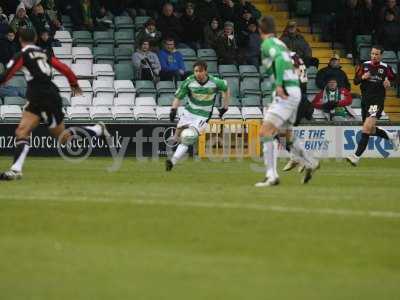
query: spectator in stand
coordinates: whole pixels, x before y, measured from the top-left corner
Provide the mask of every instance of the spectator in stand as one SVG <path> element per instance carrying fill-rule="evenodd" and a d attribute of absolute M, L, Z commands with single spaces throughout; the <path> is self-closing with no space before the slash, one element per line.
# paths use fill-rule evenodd
<path fill-rule="evenodd" d="M 20 97 L 25 98 L 26 96 L 26 88 L 22 87 L 19 87 L 8 84 L 10 83 L 5 83 L 7 84 L 0 86 L 0 97 Z"/>
<path fill-rule="evenodd" d="M 311 21 L 314 23 L 320 23 L 322 32 L 321 37 L 324 42 L 337 40 L 337 28 L 338 18 L 340 13 L 344 11 L 344 1 L 332 1 L 312 0 L 312 12 Z M 296 2 L 295 0 L 289 2 Z"/>
<path fill-rule="evenodd" d="M 1 4 L 4 11 L 4 14 L 8 16 L 8 15 L 13 14 L 14 14 L 17 8 L 20 3 L 20 0 L 9 0 L 5 1 L 2 1 Z"/>
<path fill-rule="evenodd" d="M 235 13 L 239 16 L 242 15 L 243 10 L 247 10 L 251 12 L 252 17 L 256 19 L 257 20 L 261 17 L 261 13 L 260 12 L 250 1 L 244 0 L 240 0 L 239 2 L 235 4 L 235 11 L 237 11 L 237 13 Z"/>
<path fill-rule="evenodd" d="M 376 18 L 377 20 L 376 10 L 372 2 L 372 0 L 362 0 L 362 1 L 359 6 L 359 29 L 358 34 L 365 35 L 371 35 L 376 29 Z"/>
<path fill-rule="evenodd" d="M 248 30 L 248 26 L 251 21 L 254 21 L 251 19 L 255 19 L 252 16 L 251 11 L 246 9 L 241 10 L 241 14 L 236 22 L 236 25 L 238 29 L 237 31 L 238 33 L 238 39 L 239 47 L 242 48 L 244 47 L 247 41 L 248 35 L 249 34 Z"/>
<path fill-rule="evenodd" d="M 156 24 L 155 20 L 151 18 L 145 23 L 144 28 L 141 29 L 138 34 L 137 37 L 138 44 L 141 45 L 144 40 L 149 41 L 150 45 L 150 51 L 157 52 L 159 51 L 161 44 L 162 39 L 162 35 L 160 31 L 156 29 Z"/>
<path fill-rule="evenodd" d="M 21 0 L 21 3 L 23 3 L 26 10 L 28 14 L 29 16 L 31 12 L 31 11 L 35 5 L 39 4 L 42 1 L 40 0 Z"/>
<path fill-rule="evenodd" d="M 197 0 L 196 3 L 196 12 L 198 17 L 199 17 L 203 24 L 208 24 L 211 20 L 216 18 L 218 19 L 220 18 L 217 4 L 212 0 Z"/>
<path fill-rule="evenodd" d="M 258 68 L 260 64 L 260 56 L 261 38 L 258 29 L 258 23 L 255 19 L 251 19 L 248 25 L 248 31 L 247 40 L 245 44 L 245 53 L 244 51 L 245 63 L 247 64 L 256 66 Z"/>
<path fill-rule="evenodd" d="M 40 33 L 45 31 L 48 32 L 52 33 L 53 36 L 55 32 L 61 28 L 61 24 L 59 22 L 57 23 L 52 22 L 49 16 L 46 14 L 41 2 L 33 7 L 32 14 L 30 18 L 35 28 L 36 32 Z"/>
<path fill-rule="evenodd" d="M 340 57 L 336 54 L 335 56 L 331 58 L 328 64 L 328 66 L 319 70 L 316 75 L 316 85 L 317 85 L 319 89 L 323 90 L 325 87 L 329 78 L 335 78 L 337 82 L 338 87 L 341 88 L 345 88 L 350 91 L 351 90 L 351 86 L 347 76 L 345 72 L 341 69 L 340 61 Z"/>
<path fill-rule="evenodd" d="M 13 30 L 9 27 L 7 31 L 0 39 L 0 63 L 2 63 L 5 67 L 7 64 L 19 50 L 19 44 L 17 40 L 16 41 L 16 36 Z"/>
<path fill-rule="evenodd" d="M 385 10 L 385 20 L 377 32 L 377 40 L 379 44 L 382 44 L 384 50 L 390 51 L 394 51 L 397 53 L 400 49 L 400 22 L 395 19 L 395 15 L 394 11 L 390 10 Z"/>
<path fill-rule="evenodd" d="M 176 50 L 175 45 L 175 41 L 171 38 L 167 38 L 164 42 L 164 49 L 160 50 L 158 56 L 159 54 L 159 59 L 161 67 L 160 78 L 162 80 L 168 80 L 181 81 L 183 78 L 184 80 L 185 68 L 182 54 Z"/>
<path fill-rule="evenodd" d="M 100 6 L 97 0 L 85 0 L 77 1 L 75 0 L 72 10 L 71 18 L 75 29 L 78 30 L 86 30 L 90 31 L 105 30 L 106 26 L 97 21 L 105 16 L 106 12 L 104 8 Z"/>
<path fill-rule="evenodd" d="M 58 40 L 54 40 L 54 39 L 51 34 L 48 30 L 44 30 L 41 32 L 39 32 L 38 37 L 37 45 L 43 49 L 46 50 L 48 56 L 50 57 L 54 55 L 53 49 L 52 47 L 54 46 L 59 47 L 63 46 L 59 42 Z"/>
<path fill-rule="evenodd" d="M 294 52 L 303 60 L 307 67 L 311 65 L 318 67 L 319 62 L 317 58 L 312 57 L 312 50 L 309 44 L 301 34 L 297 27 L 296 21 L 289 21 L 280 39 L 284 42 L 289 49 Z"/>
<path fill-rule="evenodd" d="M 217 40 L 220 35 L 222 34 L 222 30 L 221 30 L 219 25 L 220 23 L 219 19 L 215 17 L 216 18 L 212 18 L 208 25 L 205 26 L 204 31 L 204 38 L 205 48 L 209 48 L 216 49 Z"/>
<path fill-rule="evenodd" d="M 236 20 L 235 10 L 234 6 L 235 6 L 234 2 L 231 0 L 220 0 L 219 7 L 219 13 L 221 17 L 224 22 L 227 21 L 235 22 Z"/>
<path fill-rule="evenodd" d="M 44 9 L 46 14 L 50 17 L 51 22 L 55 28 L 60 28 L 62 27 L 61 20 L 61 3 L 59 3 L 63 0 L 43 0 L 39 3 L 41 3 Z"/>
<path fill-rule="evenodd" d="M 9 26 L 13 29 L 14 33 L 18 33 L 19 28 L 23 28 L 32 29 L 34 28 L 32 23 L 28 16 L 27 16 L 25 7 L 23 3 L 21 2 L 18 6 L 14 17 Z"/>
<path fill-rule="evenodd" d="M 183 31 L 180 20 L 174 15 L 174 9 L 171 3 L 165 3 L 162 9 L 162 15 L 158 18 L 157 23 L 157 27 L 161 31 L 163 38 L 167 37 L 171 38 L 175 41 L 177 45 L 180 43 Z"/>
<path fill-rule="evenodd" d="M 340 32 L 343 32 L 345 47 L 346 55 L 348 59 L 353 59 L 354 52 L 355 46 L 355 37 L 359 31 L 360 15 L 360 10 L 358 6 L 358 0 L 347 0 L 345 9 L 343 16 L 342 14 L 343 19 L 341 23 L 341 28 Z"/>
<path fill-rule="evenodd" d="M 379 15 L 379 22 L 382 24 L 385 20 L 385 14 L 387 10 L 390 10 L 394 12 L 395 18 L 396 21 L 400 21 L 400 7 L 398 6 L 397 5 L 396 0 L 386 0 L 386 2 L 385 6 L 381 8 Z"/>
<path fill-rule="evenodd" d="M 4 14 L 3 9 L 0 5 L 0 36 L 2 36 L 7 33 L 7 32 L 9 28 L 9 23 L 7 15 Z"/>
<path fill-rule="evenodd" d="M 216 44 L 216 52 L 218 59 L 219 64 L 239 64 L 239 52 L 238 43 L 236 38 L 234 34 L 234 23 L 227 21 L 224 26 L 223 34 L 218 37 Z"/>
<path fill-rule="evenodd" d="M 189 2 L 186 5 L 184 14 L 180 18 L 183 31 L 182 38 L 182 42 L 187 45 L 191 48 L 196 50 L 201 48 L 203 41 L 203 29 L 204 25 L 200 19 L 195 15 L 195 8 L 193 3 Z"/>
<path fill-rule="evenodd" d="M 161 68 L 160 62 L 156 53 L 150 51 L 150 42 L 146 40 L 143 40 L 140 45 L 140 49 L 135 52 L 132 57 L 132 61 L 136 72 L 136 78 L 140 80 L 150 80 L 156 82 L 159 76 Z"/>
<path fill-rule="evenodd" d="M 341 121 L 350 119 L 354 118 L 355 114 L 351 108 L 352 98 L 351 93 L 347 89 L 338 87 L 336 79 L 332 77 L 328 79 L 326 87 L 320 92 L 316 95 L 312 103 L 314 108 L 322 110 L 325 114 L 328 120 L 337 121 Z"/>

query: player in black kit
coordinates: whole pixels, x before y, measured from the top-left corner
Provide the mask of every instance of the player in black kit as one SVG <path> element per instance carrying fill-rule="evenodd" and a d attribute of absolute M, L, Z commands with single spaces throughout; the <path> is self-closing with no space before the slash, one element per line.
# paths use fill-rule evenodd
<path fill-rule="evenodd" d="M 104 124 L 101 122 L 93 126 L 87 126 L 82 128 L 76 127 L 69 127 L 66 131 L 64 125 L 64 115 L 62 111 L 62 100 L 57 87 L 51 80 L 51 66 L 67 77 L 74 95 L 80 95 L 82 92 L 78 84 L 77 78 L 70 68 L 61 62 L 54 56 L 48 57 L 45 51 L 33 44 L 36 42 L 36 35 L 35 31 L 28 29 L 21 29 L 19 32 L 19 40 L 21 44 L 22 50 L 8 63 L 6 72 L 0 76 L 0 85 L 9 80 L 21 68 L 27 81 L 27 90 L 26 95 L 28 102 L 25 106 L 20 122 L 15 132 L 16 138 L 16 146 L 13 164 L 9 170 L 0 174 L 0 180 L 13 180 L 22 178 L 22 168 L 26 157 L 29 151 L 29 137 L 32 131 L 42 122 L 48 127 L 51 135 L 58 138 L 59 142 L 63 144 L 77 136 L 83 136 L 82 130 L 90 136 L 104 136 L 108 138 L 109 134 Z"/>
<path fill-rule="evenodd" d="M 346 158 L 348 162 L 356 167 L 361 156 L 367 147 L 370 136 L 376 136 L 390 140 L 393 146 L 394 150 L 398 150 L 400 143 L 398 133 L 391 133 L 381 128 L 376 126 L 376 120 L 380 118 L 384 109 L 384 103 L 386 92 L 386 88 L 390 87 L 391 83 L 395 79 L 395 75 L 389 65 L 381 62 L 383 48 L 379 46 L 373 46 L 371 52 L 371 60 L 364 63 L 357 67 L 354 82 L 356 85 L 361 84 L 362 101 L 361 104 L 363 125 L 361 138 L 358 144 L 356 152 Z"/>

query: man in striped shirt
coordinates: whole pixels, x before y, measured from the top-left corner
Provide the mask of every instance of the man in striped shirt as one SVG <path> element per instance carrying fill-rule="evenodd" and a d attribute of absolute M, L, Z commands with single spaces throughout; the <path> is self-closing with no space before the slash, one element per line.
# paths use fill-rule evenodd
<path fill-rule="evenodd" d="M 178 140 L 183 129 L 188 128 L 192 128 L 199 136 L 204 130 L 206 125 L 212 114 L 213 108 L 215 104 L 215 99 L 218 93 L 222 91 L 223 103 L 223 107 L 219 109 L 219 114 L 221 118 L 228 109 L 229 99 L 229 91 L 226 81 L 207 74 L 207 63 L 203 61 L 199 61 L 194 64 L 194 74 L 190 76 L 184 81 L 176 92 L 175 97 L 170 114 L 170 121 L 174 122 L 180 102 L 184 97 L 188 97 L 188 101 L 177 125 L 177 129 L 175 135 L 176 139 Z M 170 171 L 177 162 L 184 156 L 188 149 L 188 145 L 180 143 L 177 148 L 172 158 L 166 161 L 166 171 Z"/>
<path fill-rule="evenodd" d="M 299 77 L 295 70 L 289 50 L 284 43 L 275 37 L 275 22 L 272 17 L 268 16 L 261 19 L 260 28 L 260 32 L 262 40 L 261 51 L 262 63 L 266 68 L 266 72 L 272 82 L 273 96 L 273 102 L 269 107 L 265 114 L 263 124 L 260 131 L 261 139 L 263 143 L 264 160 L 266 167 L 266 177 L 262 182 L 256 183 L 255 187 L 262 187 L 278 185 L 280 181 L 277 171 L 277 149 L 274 140 L 281 131 L 285 131 L 291 128 L 295 122 L 298 108 L 301 98 L 301 92 L 300 88 Z M 295 159 L 305 166 L 305 174 L 302 183 L 307 183 L 311 178 L 314 171 L 319 167 L 319 163 L 309 155 L 295 138 L 291 141 L 287 141 L 286 147 Z"/>

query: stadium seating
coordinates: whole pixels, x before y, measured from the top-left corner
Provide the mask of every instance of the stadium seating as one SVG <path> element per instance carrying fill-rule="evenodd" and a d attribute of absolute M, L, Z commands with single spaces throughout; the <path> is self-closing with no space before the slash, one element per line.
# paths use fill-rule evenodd
<path fill-rule="evenodd" d="M 135 119 L 140 120 L 157 120 L 156 110 L 155 106 L 135 106 L 134 109 L 134 115 Z"/>
<path fill-rule="evenodd" d="M 263 117 L 262 111 L 261 111 L 259 107 L 243 107 L 242 109 L 242 113 L 243 119 L 247 120 L 248 119 L 262 119 Z"/>
<path fill-rule="evenodd" d="M 132 29 L 134 26 L 132 18 L 128 16 L 116 16 L 114 19 L 114 25 L 116 30 L 118 31 L 122 29 Z"/>
<path fill-rule="evenodd" d="M 90 119 L 97 120 L 99 119 L 104 120 L 108 120 L 113 119 L 113 114 L 110 108 L 105 106 L 93 106 L 89 108 Z"/>
<path fill-rule="evenodd" d="M 18 105 L 4 105 L 0 106 L 0 115 L 2 119 L 7 120 L 20 119 L 22 114 L 22 110 L 20 106 Z"/>
<path fill-rule="evenodd" d="M 127 106 L 113 106 L 111 109 L 113 116 L 116 120 L 131 120 L 134 118 L 133 109 Z"/>
<path fill-rule="evenodd" d="M 22 106 L 26 104 L 26 99 L 21 97 L 15 96 L 7 96 L 5 97 L 4 98 L 4 105 L 15 105 Z"/>
<path fill-rule="evenodd" d="M 259 78 L 260 76 L 260 74 L 255 66 L 251 65 L 239 65 L 239 72 L 240 76 L 242 79 L 248 77 L 254 77 Z"/>

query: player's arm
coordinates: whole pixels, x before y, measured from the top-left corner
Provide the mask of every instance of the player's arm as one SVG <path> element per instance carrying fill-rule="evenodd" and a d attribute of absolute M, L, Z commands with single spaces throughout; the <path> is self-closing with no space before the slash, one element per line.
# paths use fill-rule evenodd
<path fill-rule="evenodd" d="M 11 59 L 7 65 L 7 67 L 6 71 L 2 74 L 0 74 L 0 85 L 4 84 L 5 83 L 13 77 L 17 71 L 18 71 L 22 68 L 24 63 L 23 58 L 21 54 L 17 54 L 13 59 Z"/>
<path fill-rule="evenodd" d="M 78 83 L 78 80 L 76 76 L 73 72 L 67 65 L 63 63 L 54 56 L 53 55 L 50 59 L 50 63 L 53 67 L 67 78 L 70 85 L 73 93 L 74 95 L 78 95 L 82 94 L 82 91 Z"/>
<path fill-rule="evenodd" d="M 188 86 L 188 82 L 189 81 L 185 80 L 178 89 L 175 94 L 175 97 L 171 107 L 170 116 L 170 120 L 172 123 L 175 119 L 177 112 L 177 110 L 180 104 L 180 100 L 187 96 L 189 92 Z"/>
<path fill-rule="evenodd" d="M 219 116 L 221 119 L 223 115 L 227 112 L 229 107 L 229 103 L 230 93 L 228 85 L 226 80 L 221 80 L 217 81 L 217 86 L 220 91 L 221 91 L 222 95 L 222 99 L 223 103 L 222 107 L 218 109 L 219 112 Z"/>
<path fill-rule="evenodd" d="M 396 75 L 391 67 L 388 65 L 386 69 L 386 77 L 383 83 L 385 88 L 387 88 L 391 86 L 391 83 L 396 81 Z"/>
<path fill-rule="evenodd" d="M 361 64 L 356 66 L 356 71 L 354 79 L 354 83 L 355 85 L 359 85 L 363 80 L 365 80 L 369 78 L 369 72 L 366 73 L 365 74 L 363 65 Z"/>

